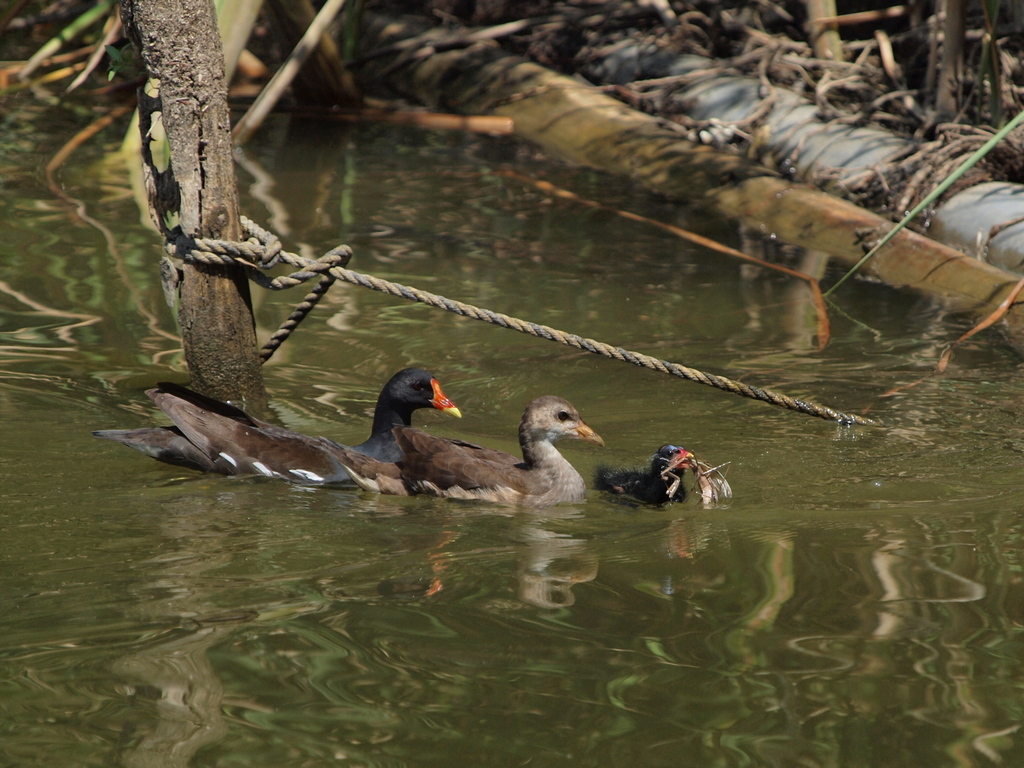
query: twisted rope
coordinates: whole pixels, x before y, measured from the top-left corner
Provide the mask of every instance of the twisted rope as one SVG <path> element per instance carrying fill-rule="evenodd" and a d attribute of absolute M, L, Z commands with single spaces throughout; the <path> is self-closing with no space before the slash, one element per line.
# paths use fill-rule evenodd
<path fill-rule="evenodd" d="M 346 265 L 352 257 L 352 250 L 345 244 L 329 251 L 318 259 L 312 260 L 284 250 L 278 238 L 246 217 L 240 218 L 248 240 L 242 242 L 225 241 L 208 238 L 192 238 L 182 235 L 168 245 L 168 250 L 183 259 L 206 264 L 237 264 L 245 270 L 249 279 L 268 290 L 281 290 L 293 287 L 319 276 L 319 282 L 302 300 L 262 347 L 260 353 L 261 362 L 265 363 L 313 309 L 338 278 L 329 273 L 332 268 Z M 261 271 L 276 266 L 280 261 L 301 268 L 296 272 L 270 279 Z"/>
<path fill-rule="evenodd" d="M 285 251 L 276 236 L 243 217 L 241 221 L 249 239 L 243 243 L 197 238 L 179 237 L 171 246 L 178 257 L 209 264 L 239 263 L 256 283 L 271 290 L 287 289 L 319 275 L 320 282 L 303 300 L 264 346 L 261 355 L 265 362 L 309 313 L 327 290 L 337 280 L 442 309 L 460 315 L 614 359 L 640 366 L 801 413 L 845 424 L 871 425 L 877 422 L 861 416 L 849 414 L 824 406 L 667 361 L 545 326 L 346 269 L 353 252 L 347 245 L 338 246 L 316 260 Z M 281 262 L 297 267 L 299 271 L 269 280 L 261 271 Z"/>
<path fill-rule="evenodd" d="M 482 321 L 614 359 L 669 374 L 745 397 L 758 400 L 809 415 L 848 424 L 872 424 L 876 422 L 860 416 L 847 414 L 812 402 L 796 399 L 774 391 L 752 386 L 721 376 L 610 345 L 605 343 L 467 304 L 413 288 L 352 271 L 342 267 L 331 268 L 331 274 L 343 281 L 409 300 L 444 309 L 459 315 Z"/>

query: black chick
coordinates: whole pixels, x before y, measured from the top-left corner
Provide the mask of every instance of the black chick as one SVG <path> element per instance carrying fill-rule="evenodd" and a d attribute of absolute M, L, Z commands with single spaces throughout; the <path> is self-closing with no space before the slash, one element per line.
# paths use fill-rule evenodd
<path fill-rule="evenodd" d="M 692 466 L 693 454 L 683 448 L 673 445 L 664 445 L 652 456 L 648 465 L 640 467 L 618 468 L 604 466 L 598 467 L 595 476 L 595 486 L 597 490 L 631 496 L 643 502 L 654 504 L 661 504 L 672 501 L 684 501 L 686 494 L 685 485 L 681 482 L 683 470 Z"/>

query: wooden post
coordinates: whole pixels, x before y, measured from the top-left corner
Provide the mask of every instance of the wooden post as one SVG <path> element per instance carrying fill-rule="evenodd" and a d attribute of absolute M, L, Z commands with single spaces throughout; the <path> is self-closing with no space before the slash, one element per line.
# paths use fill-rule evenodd
<path fill-rule="evenodd" d="M 182 231 L 189 235 L 227 240 L 241 240 L 236 181 L 233 164 L 223 54 L 212 0 L 121 0 L 121 14 L 125 29 L 151 79 L 159 87 L 159 99 L 140 98 L 140 111 L 151 107 L 160 112 L 170 148 L 169 179 L 152 179 L 153 197 L 150 206 L 162 229 L 165 210 L 176 210 Z M 179 319 L 187 363 L 194 388 L 219 399 L 243 399 L 248 407 L 262 408 L 266 402 L 247 280 L 240 268 L 185 264 Z"/>

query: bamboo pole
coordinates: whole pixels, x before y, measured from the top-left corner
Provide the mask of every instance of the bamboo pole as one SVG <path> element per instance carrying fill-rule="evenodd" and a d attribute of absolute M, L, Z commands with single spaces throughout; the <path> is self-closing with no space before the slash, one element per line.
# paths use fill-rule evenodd
<path fill-rule="evenodd" d="M 816 58 L 844 61 L 842 41 L 834 22 L 825 19 L 834 19 L 837 15 L 836 4 L 835 0 L 806 0 L 805 6 L 808 14 L 808 28 Z"/>
<path fill-rule="evenodd" d="M 325 33 L 347 0 L 328 0 L 310 23 L 305 32 L 287 59 L 233 129 L 232 135 L 237 145 L 243 145 L 259 127 L 274 108 L 285 91 L 289 88 L 307 60 L 315 51 L 322 38 L 329 40 Z M 332 48 L 336 56 L 336 50 L 332 43 Z"/>
<path fill-rule="evenodd" d="M 678 200 L 702 204 L 798 246 L 826 252 L 846 266 L 858 263 L 868 246 L 894 224 L 866 210 L 801 184 L 789 182 L 735 155 L 688 142 L 656 118 L 633 110 L 595 88 L 485 44 L 454 47 L 443 31 L 433 30 L 426 34 L 414 24 L 368 17 L 357 75 L 368 92 L 383 86 L 434 107 L 464 114 L 493 114 L 513 118 L 517 134 L 567 161 L 630 177 L 651 189 Z M 982 319 L 996 309 L 1019 278 L 913 232 L 903 231 L 865 266 L 863 273 L 900 288 L 910 288 L 946 301 L 953 309 Z M 1006 317 L 1006 327 L 1013 338 L 1024 342 L 1024 313 L 1014 307 Z M 430 55 L 417 56 L 408 40 L 423 34 L 422 46 Z"/>

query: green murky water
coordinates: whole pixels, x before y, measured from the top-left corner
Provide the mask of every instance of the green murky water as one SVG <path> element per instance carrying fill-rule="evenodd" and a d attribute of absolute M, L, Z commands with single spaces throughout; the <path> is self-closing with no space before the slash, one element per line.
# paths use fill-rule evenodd
<path fill-rule="evenodd" d="M 962 321 L 913 296 L 860 285 L 842 293 L 828 350 L 816 351 L 812 310 L 802 285 L 714 255 L 653 229 L 548 197 L 498 173 L 512 167 L 593 198 L 750 248 L 731 225 L 666 203 L 615 179 L 563 167 L 512 141 L 394 128 L 277 122 L 247 150 L 239 168 L 245 212 L 282 235 L 287 247 L 315 256 L 342 241 L 355 247 L 353 268 L 559 328 L 884 419 L 882 427 L 848 429 L 353 287 L 338 286 L 265 370 L 276 418 L 293 429 L 351 442 L 364 437 L 377 387 L 408 364 L 431 368 L 466 414 L 460 422 L 429 413 L 418 420 L 430 430 L 510 449 L 524 402 L 543 393 L 566 396 L 607 440 L 607 449 L 571 443 L 563 451 L 587 476 L 599 462 L 637 462 L 664 442 L 679 442 L 713 462 L 728 461 L 735 498 L 725 507 L 634 508 L 594 494 L 586 503 L 536 512 L 189 474 L 89 436 L 92 429 L 149 425 L 158 420 L 142 391 L 160 379 L 185 380 L 173 322 L 158 285 L 156 237 L 143 226 L 124 169 L 101 151 L 117 145 L 119 127 L 78 153 L 57 175 L 67 195 L 83 200 L 86 222 L 46 190 L 41 166 L 86 119 L 52 116 L 49 135 L 10 125 L 0 145 L 0 420 L 3 537 L 0 548 L 0 766 L 452 765 L 615 766 L 889 766 L 1021 764 L 1024 698 L 1021 473 L 1020 361 L 989 335 L 966 344 L 945 376 L 881 397 L 926 376 L 943 344 L 963 331 Z M 269 334 L 303 292 L 257 297 L 261 335 Z"/>

